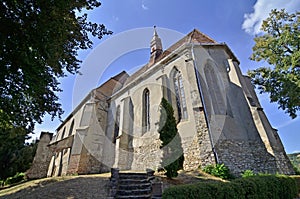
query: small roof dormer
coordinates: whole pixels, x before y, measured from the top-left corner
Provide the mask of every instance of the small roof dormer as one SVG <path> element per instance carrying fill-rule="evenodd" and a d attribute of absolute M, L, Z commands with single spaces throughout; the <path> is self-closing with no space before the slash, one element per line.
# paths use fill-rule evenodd
<path fill-rule="evenodd" d="M 157 59 L 162 53 L 163 52 L 161 39 L 159 37 L 156 30 L 156 26 L 154 26 L 154 33 L 152 39 L 150 43 L 151 50 L 150 55 L 150 59 L 149 64 L 151 65 L 156 62 Z"/>

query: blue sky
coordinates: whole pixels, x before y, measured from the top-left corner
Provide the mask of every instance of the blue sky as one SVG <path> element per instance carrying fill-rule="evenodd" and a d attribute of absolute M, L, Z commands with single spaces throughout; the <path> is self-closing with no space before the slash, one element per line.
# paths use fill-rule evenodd
<path fill-rule="evenodd" d="M 174 0 L 170 1 L 162 0 L 128 0 L 124 1 L 108 0 L 101 0 L 102 6 L 90 12 L 89 13 L 89 19 L 94 22 L 105 24 L 108 29 L 112 30 L 114 34 L 110 36 L 106 36 L 101 40 L 93 39 L 94 43 L 94 49 L 122 32 L 138 28 L 149 28 L 155 25 L 159 28 L 166 28 L 186 34 L 195 28 L 217 41 L 226 43 L 231 49 L 240 61 L 240 65 L 243 73 L 246 74 L 249 69 L 253 69 L 267 64 L 263 62 L 259 63 L 249 60 L 252 50 L 254 35 L 260 34 L 259 27 L 261 23 L 262 19 L 266 18 L 272 8 L 284 8 L 290 12 L 300 11 L 300 1 L 296 0 L 213 0 L 209 1 L 197 0 L 188 0 L 184 1 Z M 277 110 L 277 104 L 270 104 L 269 99 L 267 95 L 259 95 L 260 101 L 273 127 L 277 129 L 287 153 L 300 152 L 300 116 L 296 119 L 292 120 L 281 110 Z M 98 84 L 103 81 L 123 70 L 131 71 L 149 60 L 149 49 L 141 49 L 120 57 L 111 64 L 98 81 Z M 63 119 L 67 117 L 74 107 L 72 102 L 73 92 L 76 76 L 69 75 L 67 78 L 60 79 L 61 87 L 64 91 L 59 93 L 60 101 L 65 112 Z M 36 137 L 42 131 L 47 131 L 54 132 L 60 123 L 58 119 L 52 121 L 46 116 L 43 124 L 36 126 Z M 79 58 L 84 61 L 96 50 L 79 51 Z M 102 59 L 103 54 L 98 55 L 98 59 Z M 163 40 L 162 38 L 163 47 L 167 47 Z M 148 41 L 149 44 L 152 36 L 149 36 Z M 112 45 L 111 48 L 117 48 L 117 46 Z M 99 63 L 96 59 L 94 63 Z"/>

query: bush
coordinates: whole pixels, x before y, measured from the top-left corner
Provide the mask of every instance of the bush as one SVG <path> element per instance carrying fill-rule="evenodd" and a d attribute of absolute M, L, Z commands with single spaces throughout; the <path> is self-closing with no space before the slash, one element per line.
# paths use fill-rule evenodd
<path fill-rule="evenodd" d="M 223 164 L 218 164 L 214 165 L 208 165 L 205 167 L 204 167 L 203 171 L 214 176 L 219 177 L 223 179 L 229 179 L 233 178 L 233 177 L 230 172 L 229 168 Z"/>
<path fill-rule="evenodd" d="M 294 170 L 296 175 L 300 175 L 300 170 L 297 166 L 293 164 L 293 168 Z"/>
<path fill-rule="evenodd" d="M 245 170 L 242 174 L 242 176 L 243 178 L 248 177 L 255 176 L 254 172 L 251 170 Z"/>
<path fill-rule="evenodd" d="M 297 185 L 295 179 L 285 176 L 265 175 L 267 176 L 255 176 L 244 178 L 237 179 L 230 182 L 221 182 L 201 183 L 189 185 L 182 185 L 171 187 L 167 189 L 163 192 L 163 199 L 176 198 L 187 198 L 191 199 L 195 198 L 216 199 L 223 199 L 227 198 L 234 199 L 244 199 L 248 198 L 255 199 L 283 199 L 294 199 L 297 195 Z"/>
<path fill-rule="evenodd" d="M 16 175 L 12 177 L 8 177 L 4 182 L 4 185 L 8 185 L 20 182 L 24 180 L 25 180 L 25 173 L 16 173 L 18 174 L 14 174 Z"/>

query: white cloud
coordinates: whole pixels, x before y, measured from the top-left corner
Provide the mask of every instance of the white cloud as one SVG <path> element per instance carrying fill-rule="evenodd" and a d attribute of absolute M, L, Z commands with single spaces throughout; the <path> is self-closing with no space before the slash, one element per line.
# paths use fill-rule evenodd
<path fill-rule="evenodd" d="M 298 122 L 300 118 L 299 117 L 295 119 L 290 120 L 292 119 L 290 119 L 287 121 L 283 122 L 277 126 L 275 127 L 278 129 L 288 126 L 296 122 Z"/>
<path fill-rule="evenodd" d="M 144 10 L 148 10 L 149 9 L 145 4 L 145 0 L 142 0 L 142 9 Z"/>
<path fill-rule="evenodd" d="M 143 3 L 142 6 L 143 11 L 144 10 L 148 10 L 150 8 L 146 7 Z"/>
<path fill-rule="evenodd" d="M 261 32 L 260 28 L 263 20 L 267 18 L 271 10 L 276 8 L 277 9 L 284 9 L 289 12 L 293 12 L 298 11 L 300 10 L 300 1 L 298 0 L 257 0 L 256 4 L 254 6 L 254 12 L 245 14 L 244 17 L 244 21 L 242 25 L 242 29 L 246 31 L 247 33 L 255 35 Z"/>

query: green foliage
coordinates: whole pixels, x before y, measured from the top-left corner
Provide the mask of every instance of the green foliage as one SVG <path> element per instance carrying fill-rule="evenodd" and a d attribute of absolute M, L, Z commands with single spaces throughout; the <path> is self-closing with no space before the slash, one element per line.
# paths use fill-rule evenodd
<path fill-rule="evenodd" d="M 161 102 L 160 118 L 159 127 L 160 140 L 162 141 L 163 156 L 162 165 L 166 164 L 165 168 L 167 177 L 171 178 L 173 177 L 177 177 L 178 175 L 177 171 L 183 168 L 183 163 L 184 159 L 183 154 L 183 150 L 181 146 L 181 139 L 178 132 L 176 121 L 174 115 L 174 111 L 172 107 L 168 102 L 167 100 L 163 98 Z M 169 161 L 174 159 L 174 157 L 178 157 L 175 161 L 171 162 Z"/>
<path fill-rule="evenodd" d="M 248 177 L 255 176 L 254 172 L 251 170 L 245 170 L 242 174 L 243 179 L 244 178 Z"/>
<path fill-rule="evenodd" d="M 25 173 L 16 173 L 13 177 L 9 177 L 4 181 L 4 185 L 9 185 L 20 182 L 24 180 L 25 180 Z"/>
<path fill-rule="evenodd" d="M 300 170 L 297 166 L 293 165 L 293 169 L 294 169 L 296 175 L 300 175 Z"/>
<path fill-rule="evenodd" d="M 299 39 L 300 32 L 299 28 L 300 24 L 300 11 L 293 14 L 288 14 L 284 9 L 279 11 L 275 9 L 271 11 L 269 17 L 264 21 L 261 29 L 265 32 L 262 36 L 258 36 L 254 39 L 255 45 L 253 48 L 253 53 L 251 57 L 252 60 L 259 61 L 263 60 L 274 67 L 262 67 L 248 72 L 249 76 L 252 77 L 252 81 L 257 87 L 261 93 L 269 93 L 271 102 L 277 102 L 280 109 L 282 109 L 293 118 L 297 117 L 297 113 L 300 109 L 300 48 Z"/>
<path fill-rule="evenodd" d="M 233 178 L 233 177 L 230 172 L 229 168 L 223 164 L 218 164 L 214 165 L 207 165 L 207 166 L 203 168 L 203 171 L 214 176 L 219 177 L 223 179 L 229 179 Z"/>
<path fill-rule="evenodd" d="M 58 100 L 57 92 L 60 92 L 58 78 L 65 76 L 65 72 L 67 71 L 73 74 L 77 72 L 81 62 L 77 57 L 78 50 L 92 48 L 92 42 L 89 38 L 88 33 L 101 39 L 103 35 L 111 34 L 104 25 L 91 23 L 87 19 L 87 15 L 82 12 L 84 10 L 90 10 L 100 6 L 100 2 L 96 0 L 66 1 L 62 1 L 54 0 L 50 1 L 34 0 L 21 1 L 3 0 L 0 4 L 0 91 L 0 103 L 1 107 L 0 118 L 5 119 L 15 126 L 26 127 L 29 131 L 33 129 L 35 122 L 42 123 L 42 117 L 47 113 L 54 117 L 63 113 Z"/>
<path fill-rule="evenodd" d="M 24 144 L 26 137 L 27 131 L 22 128 L 12 127 L 0 128 L 0 161 L 1 162 L 0 167 L 0 180 L 6 179 L 8 177 L 13 176 L 18 172 L 24 172 L 29 169 L 34 157 L 37 145 L 36 143 Z"/>
<path fill-rule="evenodd" d="M 291 154 L 288 154 L 288 156 L 292 164 L 296 174 L 299 175 L 300 175 L 300 153 L 295 153 Z"/>
<path fill-rule="evenodd" d="M 300 175 L 297 176 L 293 175 L 295 176 L 290 176 L 297 182 L 298 188 L 298 192 L 300 195 Z"/>
<path fill-rule="evenodd" d="M 101 5 L 97 0 L 63 1 L 55 0 L 48 1 L 34 0 L 18 1 L 14 0 L 1 0 L 0 6 L 0 94 L 0 180 L 13 175 L 18 171 L 24 171 L 29 165 L 28 161 L 32 161 L 32 156 L 27 157 L 31 152 L 26 151 L 31 147 L 24 145 L 29 133 L 33 131 L 35 123 L 41 123 L 43 116 L 47 113 L 53 117 L 60 116 L 63 112 L 59 103 L 57 93 L 61 91 L 59 87 L 58 78 L 64 77 L 68 73 L 75 74 L 78 70 L 81 62 L 77 57 L 78 50 L 92 48 L 92 42 L 88 36 L 89 34 L 100 39 L 104 35 L 112 33 L 101 24 L 93 24 L 87 20 L 87 15 L 82 10 L 91 10 Z"/>
<path fill-rule="evenodd" d="M 242 178 L 234 180 L 230 182 L 214 182 L 206 183 L 204 182 L 196 184 L 174 186 L 167 189 L 163 192 L 163 199 L 175 198 L 180 199 L 187 198 L 191 199 L 195 198 L 212 199 L 223 199 L 227 198 L 234 199 L 244 199 L 248 198 L 255 199 L 279 199 L 283 198 L 288 199 L 294 199 L 297 195 L 297 185 L 295 180 L 286 176 L 270 176 L 255 176 L 246 178 Z"/>

